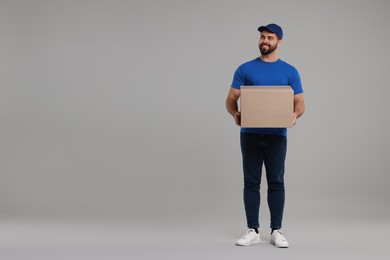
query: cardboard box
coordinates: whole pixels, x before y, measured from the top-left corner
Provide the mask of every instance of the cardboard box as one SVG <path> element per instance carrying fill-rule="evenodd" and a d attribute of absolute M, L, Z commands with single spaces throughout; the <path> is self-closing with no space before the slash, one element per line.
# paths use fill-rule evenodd
<path fill-rule="evenodd" d="M 294 94 L 292 88 L 289 86 L 242 86 L 241 89 L 240 103 L 241 117 L 241 127 L 250 128 L 292 128 Z"/>

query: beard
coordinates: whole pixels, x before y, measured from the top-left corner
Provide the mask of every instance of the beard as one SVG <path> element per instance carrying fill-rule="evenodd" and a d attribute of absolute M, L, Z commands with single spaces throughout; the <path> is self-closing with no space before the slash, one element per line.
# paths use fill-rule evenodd
<path fill-rule="evenodd" d="M 276 44 L 272 46 L 273 45 L 264 44 L 260 44 L 259 47 L 260 51 L 262 55 L 267 55 L 273 52 L 277 49 L 277 44 Z M 268 48 L 265 47 L 267 46 Z"/>

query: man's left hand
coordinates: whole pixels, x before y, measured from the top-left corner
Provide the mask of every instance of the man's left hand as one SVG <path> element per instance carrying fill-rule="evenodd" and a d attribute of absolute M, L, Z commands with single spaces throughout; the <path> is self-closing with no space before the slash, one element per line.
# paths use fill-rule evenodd
<path fill-rule="evenodd" d="M 297 115 L 294 111 L 293 116 L 293 126 L 295 126 L 297 119 Z"/>

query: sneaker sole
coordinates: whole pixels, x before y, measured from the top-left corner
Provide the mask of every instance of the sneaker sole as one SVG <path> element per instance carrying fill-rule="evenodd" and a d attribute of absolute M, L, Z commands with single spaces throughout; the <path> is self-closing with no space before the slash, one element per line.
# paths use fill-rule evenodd
<path fill-rule="evenodd" d="M 260 243 L 262 241 L 260 240 L 254 240 L 253 242 L 249 243 L 240 243 L 236 242 L 236 245 L 241 246 L 248 246 L 252 244 Z"/>
<path fill-rule="evenodd" d="M 278 245 L 273 242 L 272 243 L 273 245 L 278 248 L 287 248 L 290 246 L 288 245 Z"/>

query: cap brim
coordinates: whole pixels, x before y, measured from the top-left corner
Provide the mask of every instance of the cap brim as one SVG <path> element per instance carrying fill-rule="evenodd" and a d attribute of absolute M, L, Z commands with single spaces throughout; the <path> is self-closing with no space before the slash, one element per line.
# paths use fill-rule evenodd
<path fill-rule="evenodd" d="M 265 26 L 260 26 L 259 28 L 258 26 L 258 31 L 261 32 L 265 29 L 270 30 Z"/>

